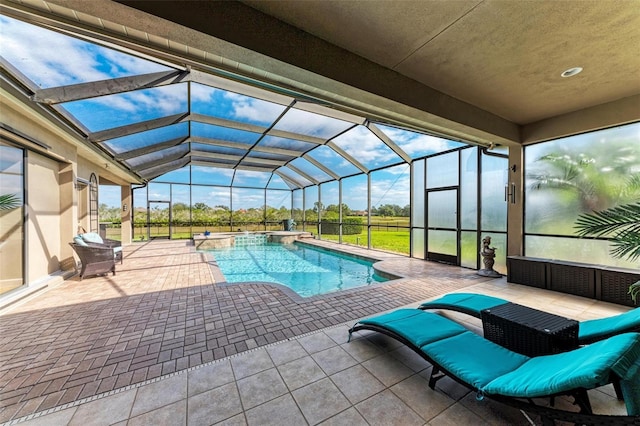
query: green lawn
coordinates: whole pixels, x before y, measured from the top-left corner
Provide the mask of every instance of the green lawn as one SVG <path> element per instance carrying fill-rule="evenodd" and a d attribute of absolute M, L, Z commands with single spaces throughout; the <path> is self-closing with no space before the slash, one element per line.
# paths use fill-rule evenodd
<path fill-rule="evenodd" d="M 410 250 L 409 243 L 409 228 L 396 228 L 408 226 L 409 218 L 386 218 L 372 217 L 371 240 L 372 248 L 408 255 Z M 229 226 L 214 227 L 195 226 L 191 227 L 173 227 L 171 238 L 176 239 L 189 239 L 194 234 L 202 233 L 206 230 L 213 232 L 229 232 Z M 368 247 L 367 226 L 363 224 L 362 233 L 355 235 L 343 235 L 342 243 Z M 166 226 L 151 226 L 150 231 L 151 237 L 167 237 L 170 229 Z M 133 241 L 147 240 L 147 227 L 134 227 Z M 107 229 L 107 238 L 120 239 L 120 228 L 115 227 Z M 339 238 L 337 235 L 322 235 L 322 239 L 337 242 Z M 317 227 L 306 226 L 306 230 L 318 236 Z M 265 227 L 256 225 L 254 229 L 246 228 L 250 231 L 262 231 Z M 281 226 L 276 226 L 269 230 L 280 230 Z M 298 231 L 303 228 L 299 224 Z M 242 230 L 246 229 L 243 225 Z"/>

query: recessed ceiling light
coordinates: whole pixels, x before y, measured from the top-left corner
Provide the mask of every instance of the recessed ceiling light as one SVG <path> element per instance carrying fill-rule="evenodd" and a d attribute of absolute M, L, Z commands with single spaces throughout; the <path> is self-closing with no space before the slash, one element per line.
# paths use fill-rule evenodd
<path fill-rule="evenodd" d="M 561 77 L 566 78 L 564 77 L 569 77 L 574 76 L 582 72 L 583 68 L 581 67 L 574 67 L 569 69 L 568 69 L 561 73 Z"/>

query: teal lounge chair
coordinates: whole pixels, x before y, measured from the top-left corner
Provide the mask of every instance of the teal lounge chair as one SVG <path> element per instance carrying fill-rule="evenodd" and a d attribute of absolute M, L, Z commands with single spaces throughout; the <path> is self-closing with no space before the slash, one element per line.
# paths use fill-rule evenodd
<path fill-rule="evenodd" d="M 609 317 L 583 321 L 579 323 L 578 336 L 578 340 L 580 344 L 589 344 L 621 333 L 633 331 L 640 331 L 640 307 L 618 315 Z M 450 293 L 438 299 L 421 304 L 418 309 L 425 310 L 437 309 L 458 311 L 481 319 L 481 311 L 485 309 L 490 309 L 509 302 L 508 300 L 495 297 L 472 293 Z"/>
<path fill-rule="evenodd" d="M 354 331 L 371 330 L 385 334 L 403 343 L 433 365 L 429 386 L 433 389 L 437 380 L 446 375 L 475 391 L 479 399 L 487 397 L 534 414 L 539 414 L 547 425 L 554 419 L 590 424 L 609 422 L 606 424 L 640 424 L 640 333 L 626 333 L 611 337 L 605 340 L 564 353 L 534 357 L 529 357 L 508 350 L 468 330 L 454 321 L 436 314 L 415 309 L 401 309 L 376 317 L 361 320 L 349 330 L 349 339 Z M 620 381 L 628 416 L 611 416 L 593 413 L 587 391 L 616 381 Z M 552 397 L 561 395 L 571 395 L 580 409 L 579 413 L 562 410 L 534 403 L 533 398 Z"/>

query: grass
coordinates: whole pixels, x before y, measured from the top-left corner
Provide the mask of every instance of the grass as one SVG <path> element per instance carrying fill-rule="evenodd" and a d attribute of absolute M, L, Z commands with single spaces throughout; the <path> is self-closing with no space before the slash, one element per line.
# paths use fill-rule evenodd
<path fill-rule="evenodd" d="M 409 255 L 410 249 L 409 217 L 371 217 L 371 242 L 372 248 L 402 254 Z M 181 227 L 174 226 L 171 230 L 171 239 L 189 239 L 194 234 L 204 233 L 206 229 L 213 233 L 230 231 L 229 226 L 195 226 L 191 227 L 187 226 Z M 344 235 L 342 239 L 343 243 L 364 247 L 368 245 L 367 227 L 364 223 L 362 233 L 355 235 Z M 149 230 L 151 238 L 157 237 L 164 238 L 169 237 L 169 226 L 151 226 Z M 147 240 L 147 227 L 139 227 L 134 227 L 133 241 Z M 120 227 L 107 228 L 107 238 L 120 239 Z M 242 231 L 264 231 L 264 225 L 240 225 Z M 323 234 L 321 239 L 338 242 L 339 238 L 337 235 L 327 235 Z M 305 230 L 318 235 L 317 227 L 307 225 Z M 281 230 L 281 225 L 273 225 L 270 230 Z M 302 230 L 301 223 L 296 228 Z"/>

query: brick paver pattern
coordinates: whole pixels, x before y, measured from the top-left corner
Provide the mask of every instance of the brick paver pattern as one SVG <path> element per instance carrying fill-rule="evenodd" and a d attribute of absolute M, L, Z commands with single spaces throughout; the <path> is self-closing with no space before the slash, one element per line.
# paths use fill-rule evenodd
<path fill-rule="evenodd" d="M 305 299 L 293 298 L 276 286 L 254 283 L 232 284 L 215 283 L 211 262 L 205 254 L 198 252 L 187 241 L 154 241 L 126 246 L 124 265 L 118 264 L 116 276 L 90 277 L 80 281 L 77 276 L 0 315 L 0 422 L 6 421 L 222 358 L 247 350 L 405 305 L 483 281 L 471 270 L 404 258 L 389 261 L 390 269 L 396 267 L 415 276 L 388 283 Z"/>

